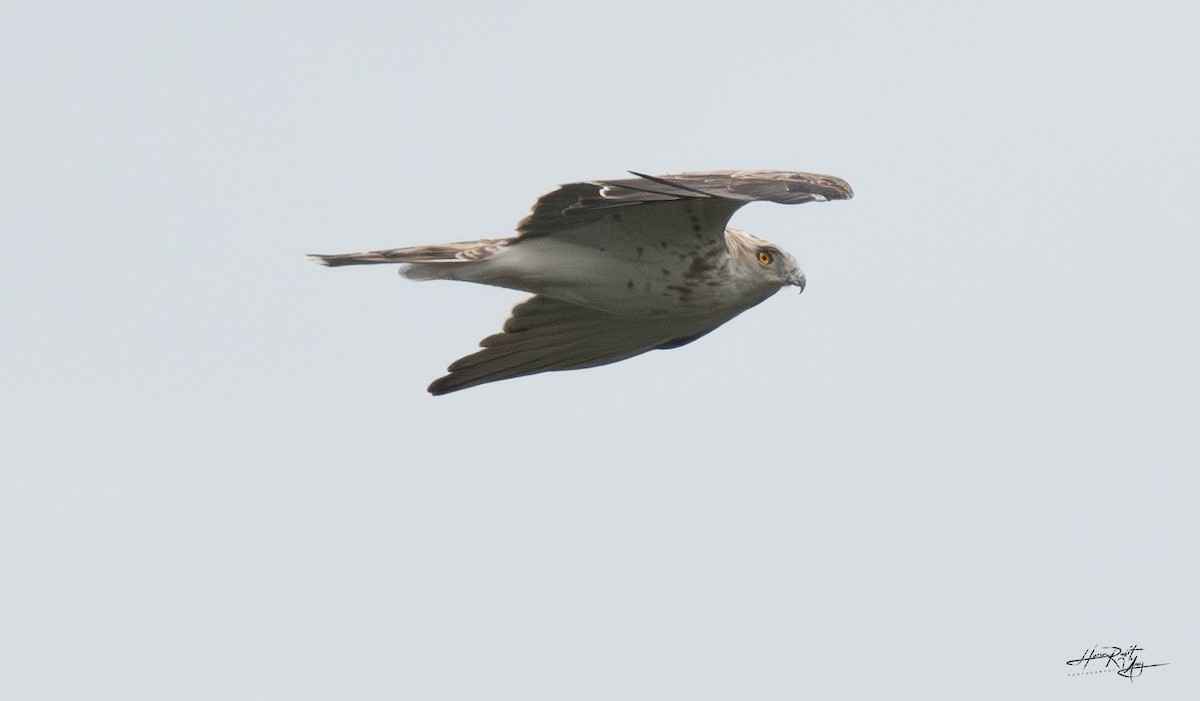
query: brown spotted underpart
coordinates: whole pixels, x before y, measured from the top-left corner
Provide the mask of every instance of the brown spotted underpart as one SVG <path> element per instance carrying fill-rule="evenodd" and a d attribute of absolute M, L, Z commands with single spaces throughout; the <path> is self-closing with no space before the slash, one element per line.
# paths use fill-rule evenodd
<path fill-rule="evenodd" d="M 838 178 L 810 173 L 775 171 L 708 171 L 658 176 L 636 174 L 630 179 L 568 183 L 540 197 L 513 237 L 312 257 L 322 264 L 334 266 L 379 263 L 402 263 L 404 277 L 417 280 L 458 280 L 527 291 L 535 296 L 518 305 L 501 333 L 484 338 L 481 350 L 452 363 L 447 374 L 430 385 L 429 392 L 440 395 L 484 383 L 540 372 L 591 367 L 617 361 L 658 348 L 674 348 L 700 337 L 788 285 L 803 285 L 803 276 L 793 258 L 781 250 L 772 265 L 763 264 L 757 254 L 768 242 L 727 227 L 733 212 L 749 201 L 770 201 L 788 204 L 851 198 L 850 186 Z"/>

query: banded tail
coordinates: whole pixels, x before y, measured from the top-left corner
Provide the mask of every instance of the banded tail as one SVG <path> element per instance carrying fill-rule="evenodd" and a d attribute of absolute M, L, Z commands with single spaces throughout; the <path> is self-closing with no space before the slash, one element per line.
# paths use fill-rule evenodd
<path fill-rule="evenodd" d="M 495 255 L 503 241 L 499 239 L 484 239 L 474 241 L 409 247 L 343 254 L 307 254 L 309 258 L 323 265 L 331 267 L 350 265 L 373 264 L 430 263 L 468 263 L 487 259 Z"/>

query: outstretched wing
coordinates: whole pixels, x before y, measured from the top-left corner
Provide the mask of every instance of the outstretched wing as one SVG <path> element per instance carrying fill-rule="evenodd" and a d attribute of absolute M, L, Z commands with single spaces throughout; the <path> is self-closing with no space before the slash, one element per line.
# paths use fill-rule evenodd
<path fill-rule="evenodd" d="M 540 198 L 529 215 L 517 226 L 521 238 L 550 236 L 569 239 L 581 243 L 593 236 L 618 233 L 635 236 L 648 235 L 719 240 L 733 213 L 747 202 L 762 200 L 788 204 L 849 198 L 854 195 L 848 183 L 837 177 L 809 173 L 763 170 L 727 170 L 652 176 L 635 173 L 636 178 L 619 180 L 582 182 L 564 185 Z"/>
<path fill-rule="evenodd" d="M 590 309 L 552 298 L 537 295 L 516 306 L 500 333 L 481 340 L 482 350 L 458 360 L 448 367 L 449 374 L 434 381 L 427 390 L 432 394 L 439 395 L 486 383 L 549 371 L 587 368 L 612 363 L 658 348 L 674 348 L 685 344 L 709 332 L 725 321 L 700 317 L 664 318 L 620 316 Z"/>
<path fill-rule="evenodd" d="M 848 183 L 837 177 L 811 173 L 765 170 L 723 170 L 660 176 L 651 176 L 633 172 L 638 178 L 604 182 L 600 200 L 581 202 L 580 207 L 607 206 L 678 199 L 717 198 L 743 203 L 760 200 L 789 204 L 851 198 L 853 193 Z"/>

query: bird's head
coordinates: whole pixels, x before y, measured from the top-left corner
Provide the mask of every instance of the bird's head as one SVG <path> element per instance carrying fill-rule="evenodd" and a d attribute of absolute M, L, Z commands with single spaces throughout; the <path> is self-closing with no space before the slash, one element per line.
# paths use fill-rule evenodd
<path fill-rule="evenodd" d="M 776 289 L 789 285 L 798 286 L 803 293 L 806 282 L 805 275 L 792 255 L 774 244 L 739 230 L 727 229 L 726 240 L 733 259 L 744 276 L 758 285 L 772 286 Z"/>

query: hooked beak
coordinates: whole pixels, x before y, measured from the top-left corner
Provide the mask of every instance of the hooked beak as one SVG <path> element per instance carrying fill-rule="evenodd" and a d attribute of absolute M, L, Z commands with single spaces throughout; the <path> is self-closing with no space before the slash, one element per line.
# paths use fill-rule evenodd
<path fill-rule="evenodd" d="M 799 287 L 801 294 L 804 290 L 806 285 L 806 278 L 803 272 L 798 269 L 795 269 L 786 281 L 790 284 Z"/>

